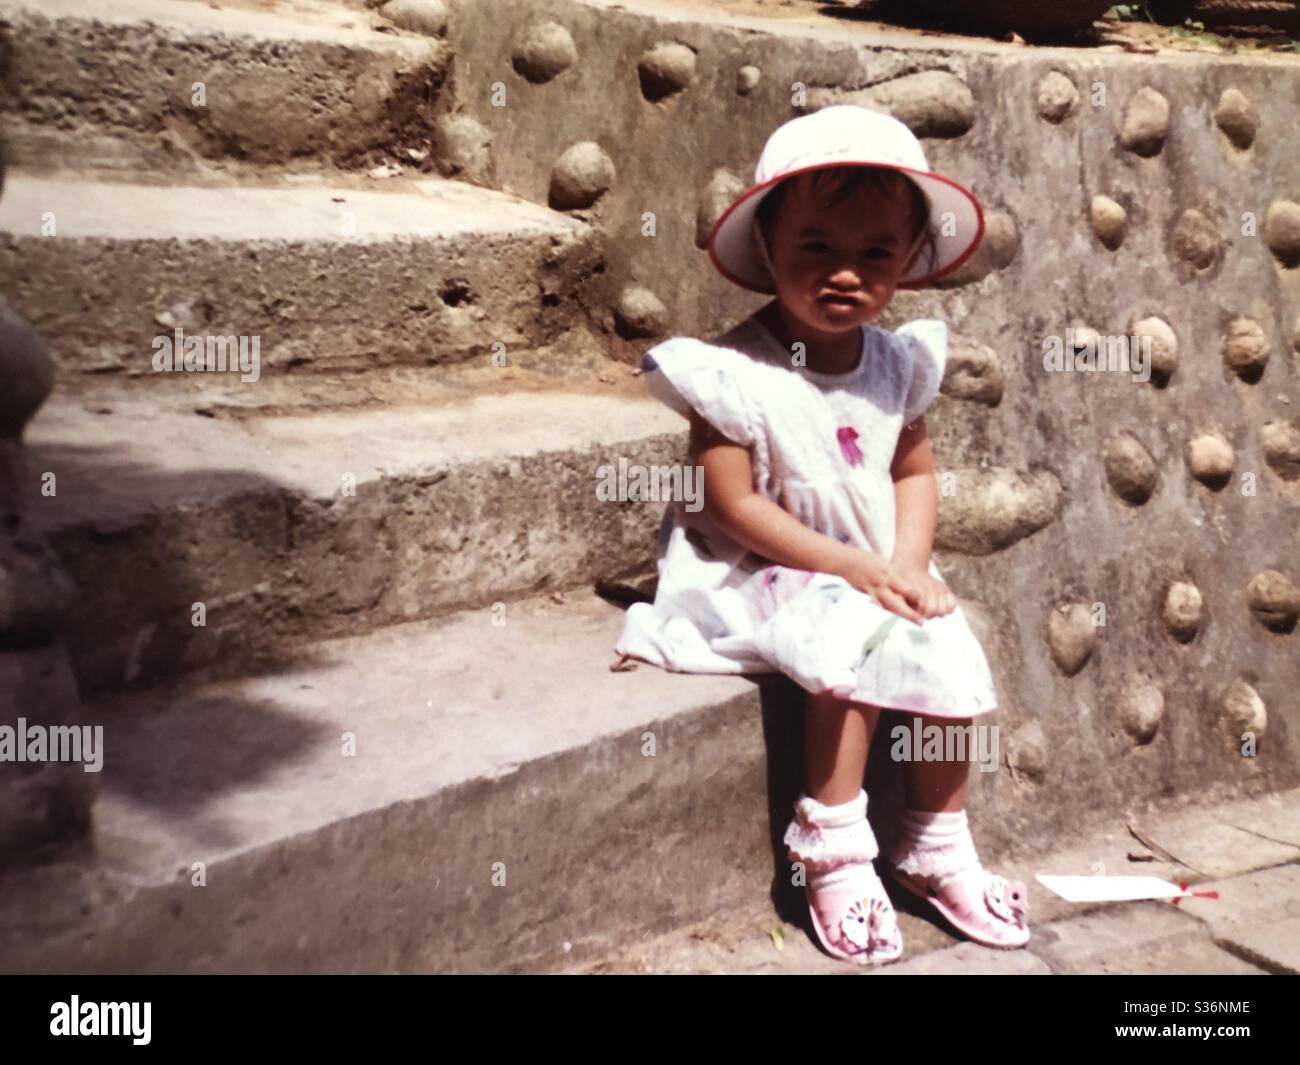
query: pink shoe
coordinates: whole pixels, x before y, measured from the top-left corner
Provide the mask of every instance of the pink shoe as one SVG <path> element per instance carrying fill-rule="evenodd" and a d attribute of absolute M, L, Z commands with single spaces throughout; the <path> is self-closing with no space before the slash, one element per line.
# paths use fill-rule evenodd
<path fill-rule="evenodd" d="M 902 953 L 902 942 L 894 910 L 872 863 L 879 849 L 866 817 L 866 794 L 862 790 L 853 800 L 837 806 L 826 806 L 804 794 L 796 804 L 795 817 L 784 836 L 791 862 L 802 863 L 807 878 L 806 892 L 812 923 L 821 946 L 833 957 L 865 966 L 896 960 Z"/>
<path fill-rule="evenodd" d="M 892 856 L 890 872 L 898 884 L 929 903 L 959 932 L 975 942 L 1001 949 L 1017 949 L 1025 946 L 1031 937 L 1027 926 L 1028 892 L 1023 880 L 1010 881 L 981 868 L 968 829 L 964 825 L 949 844 L 925 847 L 902 838 Z"/>
<path fill-rule="evenodd" d="M 894 909 L 877 874 L 869 863 L 839 867 L 814 878 L 806 888 L 812 923 L 822 947 L 834 957 L 862 965 L 881 964 L 897 960 L 902 954 L 902 941 Z"/>

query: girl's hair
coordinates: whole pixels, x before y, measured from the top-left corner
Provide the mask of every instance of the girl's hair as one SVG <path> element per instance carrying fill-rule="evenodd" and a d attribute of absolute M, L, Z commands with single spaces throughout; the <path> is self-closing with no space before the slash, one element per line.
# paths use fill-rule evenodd
<path fill-rule="evenodd" d="M 772 245 L 772 233 L 780 206 L 789 190 L 793 180 L 811 180 L 811 192 L 827 208 L 842 202 L 862 190 L 886 196 L 895 182 L 902 180 L 910 193 L 913 223 L 910 239 L 914 242 L 923 231 L 926 237 L 921 247 L 929 249 L 929 272 L 933 269 L 938 253 L 933 234 L 929 229 L 929 202 L 917 184 L 898 171 L 875 167 L 852 166 L 820 169 L 779 183 L 763 200 L 756 213 L 761 231 L 769 249 Z"/>

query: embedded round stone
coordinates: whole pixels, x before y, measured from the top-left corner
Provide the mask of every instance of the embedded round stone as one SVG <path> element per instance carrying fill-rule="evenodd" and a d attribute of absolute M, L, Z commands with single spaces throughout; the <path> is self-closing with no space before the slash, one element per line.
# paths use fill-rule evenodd
<path fill-rule="evenodd" d="M 950 397 L 995 406 L 1001 401 L 1005 386 L 1005 375 L 1000 357 L 994 350 L 969 338 L 950 333 L 948 360 L 942 384 L 942 393 Z"/>
<path fill-rule="evenodd" d="M 994 468 L 970 468 L 952 471 L 955 491 L 942 499 L 935 537 L 935 547 L 982 556 L 1005 548 L 1056 520 L 1062 505 L 1061 483 L 1050 471 L 1042 470 L 1027 474 L 1013 469 Z"/>
<path fill-rule="evenodd" d="M 1053 70 L 1040 81 L 1037 93 L 1037 109 L 1040 116 L 1049 122 L 1060 123 L 1072 113 L 1078 103 L 1079 93 L 1071 79 L 1063 73 Z"/>
<path fill-rule="evenodd" d="M 1235 746 L 1244 742 L 1248 732 L 1258 737 L 1267 730 L 1267 713 L 1266 706 L 1256 690 L 1242 679 L 1237 678 L 1225 688 L 1220 700 L 1219 711 L 1219 725 L 1226 738 Z"/>
<path fill-rule="evenodd" d="M 1290 270 L 1300 265 L 1300 204 L 1285 200 L 1277 201 L 1270 205 L 1265 215 L 1264 230 L 1265 241 L 1270 250 L 1281 265 Z"/>
<path fill-rule="evenodd" d="M 1115 712 L 1116 722 L 1126 737 L 1135 745 L 1145 745 L 1153 740 L 1159 728 L 1164 712 L 1164 699 L 1160 688 L 1143 675 L 1129 675 L 1116 703 Z"/>
<path fill-rule="evenodd" d="M 578 55 L 575 43 L 568 29 L 555 21 L 545 21 L 527 26 L 516 38 L 512 51 L 512 65 L 518 73 L 532 83 L 544 83 L 551 80 L 576 63 Z"/>
<path fill-rule="evenodd" d="M 434 128 L 435 153 L 441 166 L 452 176 L 483 186 L 492 184 L 493 173 L 490 131 L 470 115 L 462 114 L 448 114 L 439 118 Z"/>
<path fill-rule="evenodd" d="M 1149 499 L 1157 484 L 1157 471 L 1155 462 L 1149 452 L 1131 433 L 1125 431 L 1112 436 L 1103 447 L 1103 463 L 1110 486 L 1120 498 L 1131 504 L 1140 505 Z"/>
<path fill-rule="evenodd" d="M 1101 243 L 1110 250 L 1115 250 L 1122 244 L 1126 228 L 1127 212 L 1121 204 L 1107 196 L 1099 195 L 1093 198 L 1090 207 L 1090 219 L 1093 230 Z"/>
<path fill-rule="evenodd" d="M 1248 606 L 1255 619 L 1268 629 L 1278 631 L 1287 631 L 1294 626 L 1300 610 L 1300 588 L 1286 575 L 1276 570 L 1265 570 L 1253 576 L 1248 583 L 1246 590 Z"/>
<path fill-rule="evenodd" d="M 1300 417 L 1289 420 L 1268 420 L 1260 430 L 1261 448 L 1267 464 L 1279 477 L 1288 482 L 1300 480 Z"/>
<path fill-rule="evenodd" d="M 1069 335 L 1075 354 L 1079 354 L 1087 350 L 1098 352 L 1101 338 L 1099 332 L 1089 326 L 1081 320 L 1075 319 L 1070 324 Z"/>
<path fill-rule="evenodd" d="M 990 210 L 985 213 L 985 231 L 982 239 L 974 254 L 956 270 L 935 281 L 937 287 L 956 287 L 978 281 L 996 269 L 1003 269 L 1015 259 L 1019 246 L 1018 230 L 1014 218 L 1004 211 Z"/>
<path fill-rule="evenodd" d="M 697 248 L 706 249 L 713 228 L 728 208 L 747 187 L 744 181 L 726 168 L 719 168 L 714 170 L 709 182 L 702 191 L 697 211 L 695 241 Z"/>
<path fill-rule="evenodd" d="M 446 37 L 448 21 L 448 11 L 442 0 L 390 0 L 379 9 L 379 14 L 401 28 L 428 36 Z"/>
<path fill-rule="evenodd" d="M 1096 627 L 1093 623 L 1091 610 L 1087 605 L 1080 603 L 1058 604 L 1048 617 L 1048 644 L 1053 661 L 1065 676 L 1076 675 L 1089 658 L 1096 644 Z"/>
<path fill-rule="evenodd" d="M 1036 783 L 1041 782 L 1045 775 L 1047 766 L 1047 743 L 1040 724 L 1036 721 L 1031 721 L 1014 732 L 1009 747 L 1008 762 L 1016 777 L 1024 777 Z"/>
<path fill-rule="evenodd" d="M 1258 116 L 1249 98 L 1236 88 L 1227 88 L 1221 94 L 1214 117 L 1217 124 L 1234 147 L 1241 150 L 1249 148 L 1254 141 L 1258 127 Z"/>
<path fill-rule="evenodd" d="M 638 63 L 638 74 L 643 95 L 652 102 L 682 91 L 694 80 L 697 56 L 693 50 L 679 43 L 667 43 L 658 46 L 642 55 Z"/>
<path fill-rule="evenodd" d="M 985 219 L 985 232 L 982 242 L 982 248 L 987 247 L 990 260 L 990 266 L 994 269 L 1003 269 L 1015 259 L 1019 245 L 1018 229 L 1014 218 L 1008 212 L 995 210 L 987 212 Z"/>
<path fill-rule="evenodd" d="M 632 285 L 625 288 L 620 297 L 615 313 L 617 330 L 620 336 L 630 339 L 662 336 L 667 326 L 668 316 L 665 306 L 655 293 L 645 287 Z"/>
<path fill-rule="evenodd" d="M 1223 344 L 1223 359 L 1228 368 L 1240 378 L 1249 382 L 1258 381 L 1269 358 L 1269 344 L 1263 328 L 1255 321 L 1244 317 L 1234 319 L 1229 325 Z"/>
<path fill-rule="evenodd" d="M 1162 611 L 1163 620 L 1168 632 L 1176 638 L 1185 642 L 1191 640 L 1199 630 L 1203 619 L 1203 600 L 1198 588 L 1189 582 L 1183 581 L 1174 581 L 1167 590 Z"/>
<path fill-rule="evenodd" d="M 738 95 L 747 96 L 755 89 L 761 78 L 761 70 L 755 65 L 744 65 L 737 71 L 736 91 Z"/>
<path fill-rule="evenodd" d="M 884 111 L 905 124 L 918 137 L 951 138 L 961 136 L 970 130 L 976 117 L 975 100 L 969 87 L 962 79 L 947 71 L 929 70 L 894 78 L 853 94 L 853 102 Z"/>
<path fill-rule="evenodd" d="M 1212 265 L 1222 249 L 1223 240 L 1214 223 L 1198 209 L 1190 208 L 1181 214 L 1171 236 L 1172 252 L 1176 258 L 1191 264 L 1198 269 L 1205 269 Z"/>
<path fill-rule="evenodd" d="M 1162 319 L 1153 315 L 1133 322 L 1129 333 L 1137 339 L 1145 352 L 1148 339 L 1149 345 L 1152 374 L 1162 382 L 1167 382 L 1177 370 L 1180 361 L 1178 339 L 1172 328 Z"/>
<path fill-rule="evenodd" d="M 551 206 L 560 210 L 584 209 L 593 205 L 611 186 L 615 176 L 614 163 L 596 142 L 584 141 L 574 145 L 564 152 L 556 162 L 551 177 L 549 197 Z"/>
<path fill-rule="evenodd" d="M 1143 157 L 1150 157 L 1159 153 L 1167 136 L 1170 111 L 1168 100 L 1157 90 L 1147 86 L 1137 92 L 1129 102 L 1124 114 L 1120 135 L 1120 141 L 1123 147 Z"/>
<path fill-rule="evenodd" d="M 1187 446 L 1187 462 L 1192 475 L 1199 481 L 1213 488 L 1221 488 L 1231 475 L 1235 459 L 1234 451 L 1230 443 L 1217 433 L 1205 433 L 1194 438 Z"/>

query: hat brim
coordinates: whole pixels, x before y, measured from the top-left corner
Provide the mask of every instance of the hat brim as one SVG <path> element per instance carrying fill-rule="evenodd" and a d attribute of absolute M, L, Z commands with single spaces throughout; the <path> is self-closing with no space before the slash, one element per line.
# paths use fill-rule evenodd
<path fill-rule="evenodd" d="M 850 166 L 892 170 L 905 174 L 919 185 L 931 205 L 930 231 L 935 237 L 937 253 L 934 269 L 923 273 L 919 268 L 923 257 L 917 257 L 896 286 L 905 289 L 924 287 L 955 271 L 975 253 L 982 239 L 985 227 L 982 207 L 972 192 L 957 182 L 940 175 L 896 165 L 836 162 L 819 164 L 795 170 L 749 188 L 734 202 L 714 225 L 707 246 L 708 256 L 714 267 L 733 283 L 756 292 L 772 295 L 776 293 L 776 285 L 760 254 L 754 234 L 754 217 L 764 197 L 783 181 L 812 171 Z M 955 234 L 946 236 L 935 220 L 952 212 Z M 959 239 L 957 235 L 971 233 L 972 237 Z"/>

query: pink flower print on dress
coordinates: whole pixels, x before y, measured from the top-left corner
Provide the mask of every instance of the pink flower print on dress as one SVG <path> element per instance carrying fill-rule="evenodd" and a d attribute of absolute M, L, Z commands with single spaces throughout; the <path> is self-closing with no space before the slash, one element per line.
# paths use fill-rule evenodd
<path fill-rule="evenodd" d="M 768 619 L 786 602 L 811 581 L 814 575 L 811 571 L 795 569 L 773 564 L 757 573 L 742 585 L 741 592 L 753 607 L 759 624 Z"/>
<path fill-rule="evenodd" d="M 852 466 L 862 465 L 863 455 L 856 443 L 859 434 L 851 426 L 842 426 L 837 429 L 837 439 L 840 449 L 846 460 Z"/>

